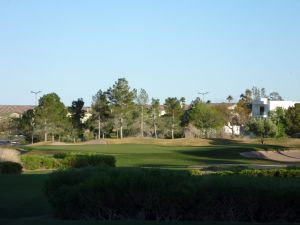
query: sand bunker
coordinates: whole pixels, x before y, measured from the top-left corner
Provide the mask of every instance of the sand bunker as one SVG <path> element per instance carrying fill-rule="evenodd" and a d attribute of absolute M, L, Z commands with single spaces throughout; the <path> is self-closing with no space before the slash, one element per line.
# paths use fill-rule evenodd
<path fill-rule="evenodd" d="M 300 162 L 300 150 L 292 150 L 288 151 L 254 151 L 241 153 L 241 154 L 243 157 L 252 158 L 264 159 L 281 162 L 292 162 L 290 163 Z"/>

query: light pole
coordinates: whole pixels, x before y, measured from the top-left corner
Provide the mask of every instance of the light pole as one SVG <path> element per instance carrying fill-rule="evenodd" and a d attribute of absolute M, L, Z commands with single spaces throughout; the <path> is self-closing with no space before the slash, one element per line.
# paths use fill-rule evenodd
<path fill-rule="evenodd" d="M 202 100 L 204 104 L 205 102 L 204 96 L 210 93 L 208 92 L 198 92 L 199 95 L 202 95 Z"/>
<path fill-rule="evenodd" d="M 31 91 L 31 93 L 35 95 L 35 106 L 37 106 L 38 93 L 39 94 L 43 91 Z"/>

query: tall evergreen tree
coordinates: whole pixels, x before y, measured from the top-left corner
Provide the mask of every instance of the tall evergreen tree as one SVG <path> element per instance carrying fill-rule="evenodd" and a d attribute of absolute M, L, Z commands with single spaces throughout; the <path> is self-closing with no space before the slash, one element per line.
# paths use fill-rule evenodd
<path fill-rule="evenodd" d="M 136 92 L 135 91 L 130 89 L 128 82 L 125 78 L 119 78 L 112 87 L 108 89 L 108 98 L 110 102 L 114 116 L 118 119 L 119 128 L 120 132 L 120 136 L 121 140 L 123 138 L 123 134 L 124 120 L 134 105 L 134 100 Z"/>
<path fill-rule="evenodd" d="M 85 103 L 84 102 L 82 98 L 80 98 L 77 100 L 72 102 L 71 108 L 70 106 L 69 108 L 69 112 L 70 114 L 73 133 L 74 142 L 75 142 L 77 137 L 82 138 L 83 136 L 84 126 L 83 119 L 85 116 L 85 112 L 83 108 Z"/>
<path fill-rule="evenodd" d="M 151 107 L 150 112 L 151 110 L 151 116 L 153 124 L 155 138 L 157 139 L 158 138 L 157 129 L 158 123 L 158 119 L 160 115 L 160 100 L 158 99 L 153 99 L 152 97 Z"/>
<path fill-rule="evenodd" d="M 18 127 L 21 132 L 25 135 L 27 139 L 30 139 L 32 144 L 34 143 L 34 139 L 35 121 L 35 114 L 34 110 L 30 109 L 23 113 L 23 114 L 20 119 L 19 117 L 18 123 Z"/>
<path fill-rule="evenodd" d="M 107 97 L 107 93 L 102 91 L 103 90 L 99 90 L 97 94 L 94 96 L 93 97 L 92 108 L 93 116 L 95 116 L 97 118 L 98 122 L 98 139 L 102 138 L 101 137 L 101 126 L 102 126 L 101 122 L 106 120 L 109 118 L 111 110 L 110 111 L 109 102 Z"/>
<path fill-rule="evenodd" d="M 138 95 L 137 96 L 137 102 L 138 106 L 140 109 L 140 125 L 141 137 L 144 137 L 144 123 L 145 125 L 144 118 L 145 110 L 149 101 L 149 96 L 146 91 L 145 89 L 141 89 Z"/>
<path fill-rule="evenodd" d="M 179 123 L 179 119 L 183 112 L 182 105 L 180 100 L 176 98 L 167 98 L 164 105 L 167 115 L 171 117 L 172 118 L 171 127 L 171 136 L 173 140 L 174 138 L 174 133 L 176 125 L 177 124 Z"/>
<path fill-rule="evenodd" d="M 67 112 L 66 108 L 62 102 L 61 101 L 59 96 L 55 93 L 51 93 L 45 95 L 40 98 L 38 108 L 37 106 L 35 110 L 36 118 L 36 126 L 43 130 L 44 134 L 44 140 L 48 142 L 48 134 L 52 134 L 52 138 L 54 141 L 54 135 L 57 134 L 58 129 L 62 123 L 63 124 L 67 119 Z"/>

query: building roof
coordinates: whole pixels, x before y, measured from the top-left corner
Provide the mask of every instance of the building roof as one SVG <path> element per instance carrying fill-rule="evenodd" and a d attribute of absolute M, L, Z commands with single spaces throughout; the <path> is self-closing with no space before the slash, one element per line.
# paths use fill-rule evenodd
<path fill-rule="evenodd" d="M 28 110 L 35 108 L 33 107 L 35 106 L 25 105 L 0 105 L 0 115 L 5 116 L 3 115 L 7 115 L 14 114 L 12 113 L 22 114 Z"/>

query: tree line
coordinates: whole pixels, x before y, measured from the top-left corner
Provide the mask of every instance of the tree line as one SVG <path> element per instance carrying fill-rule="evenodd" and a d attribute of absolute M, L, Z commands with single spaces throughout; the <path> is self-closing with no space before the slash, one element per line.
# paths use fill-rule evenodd
<path fill-rule="evenodd" d="M 80 98 L 74 101 L 67 108 L 56 93 L 46 94 L 39 99 L 38 106 L 31 110 L 26 111 L 21 117 L 11 121 L 10 130 L 15 134 L 23 134 L 30 142 L 52 140 L 74 142 L 105 138 L 142 137 L 165 138 L 173 139 L 187 137 L 197 137 L 201 138 L 222 137 L 223 126 L 227 126 L 232 132 L 231 137 L 236 136 L 234 126 L 240 126 L 243 134 L 252 133 L 261 137 L 290 135 L 300 131 L 300 111 L 299 106 L 287 110 L 279 109 L 272 113 L 269 119 L 261 125 L 261 120 L 251 118 L 251 105 L 253 100 L 266 95 L 264 89 L 259 89 L 255 87 L 251 90 L 247 89 L 240 97 L 235 107 L 226 103 L 218 104 L 213 104 L 209 102 L 203 102 L 199 97 L 187 105 L 184 97 L 169 97 L 162 103 L 157 99 L 151 99 L 145 89 L 138 90 L 130 87 L 128 81 L 124 78 L 119 78 L 108 90 L 100 90 L 93 96 L 90 113 L 84 108 L 85 102 Z M 270 93 L 274 98 L 283 100 L 277 92 Z M 227 97 L 229 103 L 233 101 L 232 96 Z"/>

